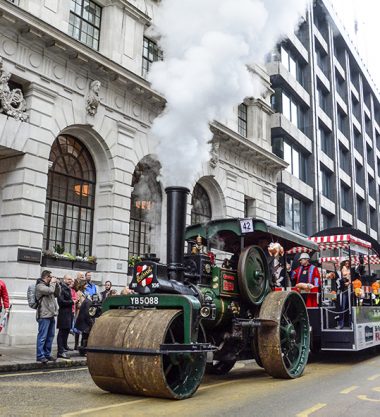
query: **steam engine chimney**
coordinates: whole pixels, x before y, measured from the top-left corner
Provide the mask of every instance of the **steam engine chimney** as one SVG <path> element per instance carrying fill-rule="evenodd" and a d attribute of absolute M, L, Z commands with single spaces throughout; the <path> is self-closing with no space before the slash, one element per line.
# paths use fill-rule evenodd
<path fill-rule="evenodd" d="M 186 221 L 187 197 L 190 191 L 184 187 L 173 187 L 175 186 L 164 189 L 167 195 L 167 261 L 168 275 L 169 279 L 174 279 L 179 281 L 183 281 L 184 240 Z"/>

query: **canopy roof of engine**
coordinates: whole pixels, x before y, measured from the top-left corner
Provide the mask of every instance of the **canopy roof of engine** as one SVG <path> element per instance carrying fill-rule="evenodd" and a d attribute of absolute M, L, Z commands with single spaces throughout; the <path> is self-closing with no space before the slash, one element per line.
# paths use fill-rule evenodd
<path fill-rule="evenodd" d="M 303 247 L 311 251 L 318 251 L 318 245 L 307 238 L 289 231 L 282 227 L 260 220 L 251 218 L 247 219 L 235 218 L 229 218 L 231 219 L 212 220 L 206 223 L 193 225 L 186 228 L 185 240 L 195 240 L 199 234 L 203 239 L 208 241 L 209 245 L 216 248 L 220 246 L 224 251 L 233 252 L 233 248 L 243 237 L 244 241 L 244 247 L 257 244 L 260 240 L 265 239 L 271 242 L 279 242 L 283 247 L 286 252 L 295 247 Z"/>

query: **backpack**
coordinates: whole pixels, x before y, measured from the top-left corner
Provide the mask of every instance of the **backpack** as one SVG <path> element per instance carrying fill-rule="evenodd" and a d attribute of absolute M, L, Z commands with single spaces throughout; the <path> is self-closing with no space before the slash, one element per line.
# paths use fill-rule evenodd
<path fill-rule="evenodd" d="M 36 283 L 32 283 L 34 284 L 30 284 L 27 290 L 27 299 L 29 307 L 33 309 L 37 310 L 39 303 L 36 297 Z"/>

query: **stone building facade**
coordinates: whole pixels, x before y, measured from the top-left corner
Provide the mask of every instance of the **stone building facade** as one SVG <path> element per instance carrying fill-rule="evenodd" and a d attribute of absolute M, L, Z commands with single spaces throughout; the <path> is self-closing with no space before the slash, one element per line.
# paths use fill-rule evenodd
<path fill-rule="evenodd" d="M 160 57 L 158 48 L 145 34 L 154 17 L 157 2 L 150 0 L 99 0 L 95 2 L 46 0 L 2 1 L 0 8 L 0 53 L 5 71 L 12 75 L 7 85 L 10 90 L 21 89 L 26 101 L 26 122 L 0 112 L 0 277 L 6 282 L 13 306 L 8 328 L 0 334 L 0 343 L 19 344 L 33 342 L 36 329 L 34 313 L 27 305 L 26 289 L 46 268 L 57 276 L 95 267 L 87 262 L 89 256 L 96 256 L 96 268 L 92 276 L 98 284 L 110 279 L 118 289 L 126 284 L 129 257 L 146 249 L 155 250 L 165 262 L 165 194 L 156 179 L 159 165 L 154 156 L 155 145 L 150 133 L 151 123 L 163 109 L 165 102 L 150 86 L 144 77 L 152 62 Z M 203 168 L 189 198 L 188 221 L 204 218 L 255 216 L 276 223 L 276 175 L 287 164 L 272 153 L 270 136 L 271 94 L 270 80 L 264 70 L 256 68 L 267 91 L 261 99 L 248 99 L 235 109 L 235 117 L 227 122 L 214 122 L 211 127 L 214 135 L 210 160 Z M 58 261 L 52 258 L 52 252 L 70 252 L 71 258 Z M 155 205 L 159 206 L 153 220 L 145 214 Z M 148 235 L 159 224 L 162 230 L 156 228 L 154 246 Z M 140 187 L 143 180 L 148 182 L 148 188 Z"/>

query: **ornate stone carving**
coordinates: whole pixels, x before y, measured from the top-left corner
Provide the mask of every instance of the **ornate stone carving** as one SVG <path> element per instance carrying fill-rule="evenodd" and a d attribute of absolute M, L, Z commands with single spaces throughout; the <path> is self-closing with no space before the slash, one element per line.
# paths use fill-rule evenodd
<path fill-rule="evenodd" d="M 10 89 L 8 82 L 12 74 L 4 69 L 3 59 L 4 58 L 0 57 L 0 113 L 3 113 L 18 120 L 25 121 L 27 120 L 28 116 L 25 111 L 26 109 L 26 103 L 22 91 L 18 88 L 11 90 Z"/>
<path fill-rule="evenodd" d="M 220 145 L 219 141 L 214 141 L 210 144 L 212 145 L 210 153 L 210 159 L 209 163 L 211 168 L 216 168 L 217 165 L 219 161 L 219 149 Z"/>
<path fill-rule="evenodd" d="M 86 101 L 86 109 L 87 113 L 91 116 L 95 116 L 96 113 L 100 102 L 100 99 L 99 94 L 101 86 L 101 82 L 97 80 L 95 80 L 91 82 L 89 92 Z"/>

